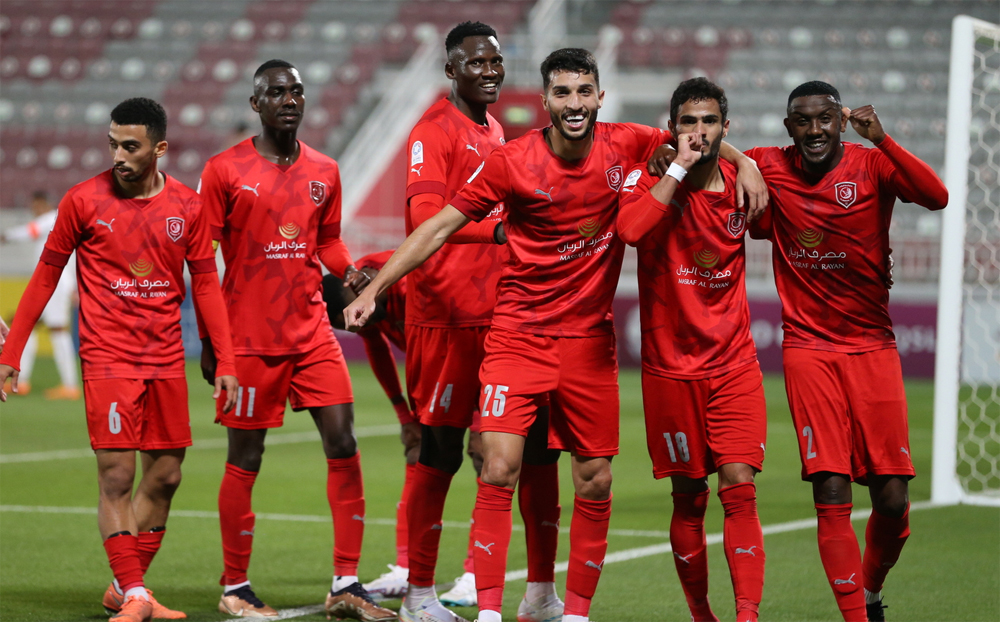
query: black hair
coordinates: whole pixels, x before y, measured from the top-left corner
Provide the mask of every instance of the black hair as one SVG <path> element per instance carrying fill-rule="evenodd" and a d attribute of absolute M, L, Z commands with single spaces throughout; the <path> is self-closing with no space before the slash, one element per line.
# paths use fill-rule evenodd
<path fill-rule="evenodd" d="M 489 37 L 498 37 L 495 29 L 488 25 L 478 21 L 465 21 L 455 26 L 448 34 L 445 40 L 445 46 L 446 52 L 450 54 L 452 51 L 460 46 L 466 38 L 478 36 Z"/>
<path fill-rule="evenodd" d="M 166 139 L 167 121 L 167 116 L 163 107 L 155 101 L 148 98 L 139 97 L 125 100 L 116 106 L 110 113 L 111 121 L 119 125 L 142 125 L 146 127 L 148 137 L 154 145 Z"/>
<path fill-rule="evenodd" d="M 579 48 L 563 48 L 550 53 L 541 64 L 540 69 L 543 80 L 543 88 L 547 89 L 551 81 L 551 73 L 563 71 L 584 74 L 592 74 L 599 88 L 599 76 L 597 62 L 593 54 L 587 50 Z"/>
<path fill-rule="evenodd" d="M 670 102 L 670 119 L 676 123 L 679 110 L 682 105 L 689 101 L 696 101 L 714 100 L 718 102 L 723 123 L 727 119 L 728 111 L 728 102 L 724 89 L 704 77 L 698 77 L 682 81 L 672 94 Z"/>
<path fill-rule="evenodd" d="M 824 96 L 832 96 L 839 106 L 841 103 L 841 98 L 838 90 L 833 86 L 828 83 L 821 81 L 811 81 L 802 84 L 795 88 L 789 95 L 787 106 L 790 107 L 793 100 L 800 97 L 819 95 Z"/>
<path fill-rule="evenodd" d="M 279 59 L 272 59 L 261 64 L 255 72 L 253 80 L 255 95 L 259 86 L 261 86 L 259 83 L 262 75 L 268 70 L 276 68 L 281 68 L 293 70 L 297 68 L 292 63 Z"/>

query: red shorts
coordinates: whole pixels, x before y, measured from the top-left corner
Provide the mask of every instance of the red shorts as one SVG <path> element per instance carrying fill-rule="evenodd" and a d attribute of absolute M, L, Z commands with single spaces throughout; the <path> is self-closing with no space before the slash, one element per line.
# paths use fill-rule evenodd
<path fill-rule="evenodd" d="M 675 475 L 696 479 L 705 478 L 724 464 L 737 463 L 748 464 L 760 472 L 764 458 L 767 421 L 761 371 L 757 361 L 717 377 L 692 380 L 678 380 L 643 372 L 642 387 L 648 451 L 653 463 L 653 475 L 657 479 Z"/>
<path fill-rule="evenodd" d="M 579 338 L 532 335 L 493 327 L 486 340 L 486 355 L 480 374 L 483 391 L 481 406 L 481 432 L 504 432 L 526 436 L 539 408 L 550 405 L 549 446 L 583 456 L 613 456 L 619 452 L 619 395 L 615 334 Z"/>
<path fill-rule="evenodd" d="M 406 383 L 412 409 L 421 424 L 433 426 L 448 426 L 467 429 L 472 424 L 478 405 L 480 391 L 479 370 L 485 355 L 484 343 L 490 328 L 486 326 L 449 328 L 437 328 L 406 325 L 407 348 L 406 357 Z"/>
<path fill-rule="evenodd" d="M 348 369 L 339 344 L 334 342 L 301 354 L 278 356 L 236 355 L 235 360 L 239 384 L 236 407 L 227 413 L 222 412 L 226 393 L 218 400 L 216 422 L 230 428 L 257 429 L 281 427 L 287 400 L 295 411 L 310 408 L 352 403 L 353 397 Z"/>
<path fill-rule="evenodd" d="M 786 390 L 798 440 L 804 481 L 814 473 L 827 472 L 848 475 L 864 484 L 868 474 L 915 476 L 911 459 L 908 438 L 907 407 L 898 352 L 893 348 L 854 354 L 785 347 L 783 356 Z"/>
<path fill-rule="evenodd" d="M 92 449 L 126 449 L 146 451 L 186 447 L 192 444 L 186 378 L 158 379 L 112 379 L 83 380 L 88 431 Z"/>

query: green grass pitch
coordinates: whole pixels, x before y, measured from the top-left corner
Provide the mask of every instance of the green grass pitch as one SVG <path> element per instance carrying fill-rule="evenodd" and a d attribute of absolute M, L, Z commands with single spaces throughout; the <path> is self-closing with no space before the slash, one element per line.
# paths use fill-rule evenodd
<path fill-rule="evenodd" d="M 52 361 L 41 360 L 36 373 L 34 395 L 11 398 L 0 412 L 0 620 L 105 620 L 99 600 L 111 576 L 96 528 L 96 472 L 94 458 L 81 451 L 88 447 L 82 403 L 44 402 L 40 388 L 54 383 Z M 278 609 L 320 604 L 330 584 L 332 533 L 325 493 L 325 465 L 317 436 L 268 446 L 253 501 L 258 517 L 250 574 L 259 597 Z M 913 510 L 912 535 L 885 587 L 888 620 L 1000 620 L 1000 509 L 963 506 Z M 191 409 L 195 448 L 189 450 L 164 545 L 146 578 L 163 604 L 186 611 L 191 621 L 224 620 L 216 609 L 222 563 L 217 519 L 213 517 L 225 457 L 224 430 L 214 424 L 209 389 L 190 367 Z M 362 580 L 371 580 L 395 559 L 393 520 L 403 477 L 402 448 L 390 429 L 396 418 L 367 367 L 353 366 L 357 428 L 370 433 L 359 440 L 363 454 L 368 520 L 361 567 Z M 665 543 L 670 514 L 669 483 L 653 481 L 645 443 L 638 372 L 625 370 L 621 375 L 622 453 L 614 460 L 615 490 L 609 554 Z M 818 557 L 814 526 L 766 536 L 767 572 L 761 614 L 762 620 L 840 620 Z M 607 564 L 590 614 L 596 622 L 690 619 L 669 553 Z M 780 376 L 764 379 L 769 411 L 767 461 L 757 481 L 760 516 L 765 527 L 814 517 L 808 485 L 800 481 L 795 441 Z M 929 499 L 932 386 L 925 381 L 908 381 L 912 448 L 919 476 L 910 485 L 913 502 Z M 722 546 L 710 545 L 710 596 L 716 613 L 725 621 L 733 618 L 732 592 Z M 474 475 L 468 460 L 454 480 L 445 513 L 446 522 L 467 523 L 475 495 Z M 468 531 L 451 525 L 444 530 L 438 580 L 445 584 L 461 573 Z M 314 431 L 308 415 L 289 413 L 284 429 L 272 431 L 272 437 Z M 564 526 L 572 511 L 572 493 L 566 457 L 561 461 Z M 507 569 L 525 568 L 523 532 L 515 531 Z M 511 581 L 506 588 L 505 610 L 512 620 L 523 591 L 523 581 Z M 709 535 L 722 531 L 722 509 L 713 497 L 706 520 Z M 52 457 L 18 462 L 15 455 L 75 449 L 78 457 Z M 855 487 L 855 509 L 870 507 L 865 488 Z M 562 534 L 558 560 L 568 558 L 568 534 Z M 854 522 L 863 543 L 864 521 Z M 457 610 L 472 621 L 475 609 Z M 322 613 L 297 618 L 323 621 Z M 556 576 L 562 594 L 565 573 Z M 65 508 L 45 513 L 35 508 Z M 624 534 L 625 529 L 648 533 Z"/>

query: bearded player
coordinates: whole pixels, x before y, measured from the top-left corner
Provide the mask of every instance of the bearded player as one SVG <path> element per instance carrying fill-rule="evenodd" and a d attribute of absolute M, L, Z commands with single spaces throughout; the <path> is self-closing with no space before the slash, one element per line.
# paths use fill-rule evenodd
<path fill-rule="evenodd" d="M 795 145 L 752 149 L 746 153 L 757 161 L 771 192 L 772 207 L 751 234 L 772 240 L 775 280 L 782 303 L 784 338 L 782 343 L 786 390 L 799 444 L 803 480 L 811 481 L 817 515 L 820 557 L 843 617 L 850 622 L 884 619 L 881 591 L 887 572 L 896 562 L 908 535 L 908 482 L 915 474 L 909 454 L 907 410 L 900 363 L 888 310 L 889 226 L 896 198 L 936 210 L 947 206 L 947 190 L 931 168 L 888 137 L 873 107 L 843 108 L 838 90 L 819 81 L 802 84 L 790 93 L 784 124 Z M 852 480 L 868 486 L 873 509 L 867 525 L 863 560 L 851 524 Z M 840 141 L 848 123 L 876 148 Z"/>
<path fill-rule="evenodd" d="M 744 281 L 747 209 L 737 207 L 734 166 L 719 159 L 719 149 L 728 129 L 728 104 L 724 90 L 702 77 L 682 82 L 671 96 L 669 130 L 678 134 L 678 156 L 660 179 L 646 173 L 645 163 L 632 169 L 622 186 L 618 227 L 622 240 L 637 247 L 642 337 L 643 393 L 648 448 L 655 478 L 671 477 L 674 509 L 669 533 L 676 567 L 694 621 L 718 620 L 708 602 L 708 571 L 704 518 L 709 496 L 708 474 L 718 472 L 719 496 L 725 511 L 724 545 L 735 593 L 737 622 L 757 621 L 764 577 L 763 537 L 757 512 L 754 477 L 762 468 L 766 435 L 766 412 L 761 373 L 750 331 L 750 318 Z"/>
<path fill-rule="evenodd" d="M 200 188 L 215 239 L 220 241 L 227 269 L 222 283 L 232 327 L 237 370 L 246 378 L 233 413 L 218 412 L 217 421 L 228 428 L 229 452 L 218 499 L 225 569 L 221 580 L 224 590 L 218 609 L 240 617 L 276 617 L 279 613 L 262 602 L 253 591 L 247 574 L 252 547 L 255 517 L 251 507 L 252 488 L 260 468 L 267 429 L 281 426 L 287 399 L 295 411 L 308 410 L 319 431 L 328 465 L 327 493 L 334 524 L 334 579 L 324 607 L 329 615 L 367 620 L 395 619 L 395 613 L 375 605 L 356 578 L 366 516 L 359 454 L 353 430 L 353 397 L 346 363 L 326 315 L 321 292 L 321 264 L 354 286 L 367 281 L 355 268 L 340 236 L 341 188 L 337 163 L 296 139 L 305 106 L 304 86 L 296 68 L 284 60 L 270 60 L 256 70 L 250 105 L 261 119 L 262 131 L 207 161 Z M 203 358 L 203 369 L 211 371 L 214 361 Z"/>
<path fill-rule="evenodd" d="M 602 101 L 596 61 L 585 49 L 561 49 L 550 54 L 542 63 L 543 103 L 554 125 L 530 132 L 493 152 L 479 175 L 442 210 L 408 237 L 369 287 L 345 312 L 348 326 L 363 326 L 380 291 L 428 258 L 453 233 L 472 219 L 483 221 L 500 202 L 505 204 L 502 216 L 511 257 L 503 266 L 493 323 L 485 345 L 486 357 L 480 371 L 482 431 L 484 464 L 475 509 L 476 578 L 481 622 L 499 622 L 511 525 L 511 507 L 527 433 L 538 410 L 550 400 L 549 447 L 571 451 L 575 493 L 564 617 L 565 622 L 586 622 L 603 565 L 611 506 L 611 460 L 618 450 L 618 399 L 617 366 L 611 307 L 624 252 L 615 224 L 619 192 L 627 165 L 649 158 L 657 147 L 670 139 L 671 133 L 639 125 L 596 123 Z M 754 164 L 737 153 L 736 157 L 756 175 Z M 762 198 L 758 188 L 752 200 Z"/>
<path fill-rule="evenodd" d="M 166 115 L 159 103 L 142 97 L 124 101 L 112 111 L 108 136 L 113 168 L 72 188 L 61 201 L 58 216 L 19 308 L 0 360 L 0 386 L 10 376 L 16 385 L 20 356 L 31 331 L 54 291 L 71 254 L 76 251 L 80 301 L 80 350 L 88 431 L 97 460 L 99 489 L 98 524 L 114 578 L 102 601 L 115 622 L 140 622 L 152 618 L 179 619 L 187 616 L 160 605 L 144 587 L 143 576 L 162 543 L 171 500 L 179 485 L 185 448 L 192 445 L 179 310 L 185 295 L 184 262 L 189 266 L 196 311 L 215 345 L 218 362 L 213 379 L 220 410 L 232 410 L 237 387 L 227 318 L 219 284 L 207 221 L 198 194 L 158 170 L 158 160 L 167 152 Z M 134 494 L 135 450 L 140 452 L 143 473 Z"/>

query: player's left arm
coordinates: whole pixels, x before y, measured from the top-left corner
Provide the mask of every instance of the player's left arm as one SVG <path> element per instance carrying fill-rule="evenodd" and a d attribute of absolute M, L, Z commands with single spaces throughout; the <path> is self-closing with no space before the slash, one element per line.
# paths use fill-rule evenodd
<path fill-rule="evenodd" d="M 502 232 L 502 222 L 492 219 L 485 219 L 479 222 L 470 222 L 450 236 L 447 243 L 452 244 L 504 244 L 506 239 Z M 415 228 L 439 212 L 444 205 L 444 197 L 435 193 L 422 193 L 409 198 L 411 223 Z"/>
<path fill-rule="evenodd" d="M 364 329 L 361 334 L 372 371 L 386 395 L 392 404 L 401 425 L 415 421 L 403 394 L 397 366 L 388 338 L 374 326 Z"/>
<path fill-rule="evenodd" d="M 894 141 L 885 131 L 873 106 L 867 105 L 852 110 L 845 108 L 844 113 L 848 115 L 852 126 L 859 135 L 873 143 L 892 165 L 892 171 L 884 171 L 881 177 L 894 185 L 900 197 L 931 210 L 943 209 L 948 204 L 948 191 L 944 184 L 935 173 L 932 168 Z"/>

